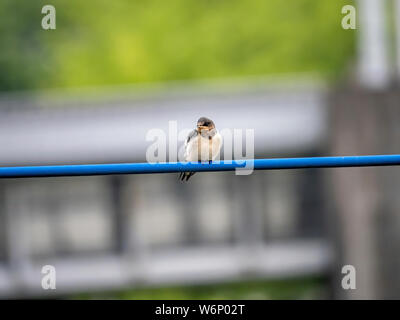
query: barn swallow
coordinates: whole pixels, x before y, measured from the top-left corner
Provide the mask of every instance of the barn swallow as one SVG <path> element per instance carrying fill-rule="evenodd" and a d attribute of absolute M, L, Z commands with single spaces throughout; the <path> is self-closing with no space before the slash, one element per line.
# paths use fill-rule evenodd
<path fill-rule="evenodd" d="M 205 117 L 201 117 L 197 122 L 197 128 L 190 132 L 185 142 L 184 149 L 185 147 L 184 157 L 185 161 L 190 162 L 198 161 L 199 162 L 207 161 L 210 163 L 218 157 L 222 144 L 222 138 L 220 134 L 216 128 L 214 122 L 210 119 Z M 182 181 L 187 181 L 196 172 L 181 172 L 178 178 Z"/>

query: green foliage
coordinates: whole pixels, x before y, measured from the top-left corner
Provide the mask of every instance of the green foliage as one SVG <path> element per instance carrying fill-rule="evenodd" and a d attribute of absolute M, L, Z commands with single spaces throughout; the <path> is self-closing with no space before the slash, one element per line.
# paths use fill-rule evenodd
<path fill-rule="evenodd" d="M 219 284 L 208 285 L 186 286 L 143 289 L 135 289 L 123 291 L 93 294 L 83 294 L 72 298 L 83 299 L 121 299 L 144 300 L 174 299 L 178 300 L 193 299 L 191 300 L 204 299 L 299 299 L 319 299 L 326 298 L 327 293 L 326 280 L 321 278 L 298 278 L 287 280 L 256 281 Z"/>
<path fill-rule="evenodd" d="M 67 0 L 36 1 L 16 0 L 1 0 L 0 8 L 0 90 L 9 90 L 31 88 L 66 87 L 192 79 L 197 79 L 293 72 L 316 72 L 329 77 L 342 73 L 354 52 L 354 31 L 346 31 L 341 28 L 341 6 L 353 2 L 349 0 L 293 0 L 289 1 L 275 0 L 202 0 L 153 0 L 143 1 L 121 0 L 111 1 L 103 0 L 89 1 Z M 57 30 L 41 30 L 41 7 L 45 4 L 53 4 L 57 11 Z"/>

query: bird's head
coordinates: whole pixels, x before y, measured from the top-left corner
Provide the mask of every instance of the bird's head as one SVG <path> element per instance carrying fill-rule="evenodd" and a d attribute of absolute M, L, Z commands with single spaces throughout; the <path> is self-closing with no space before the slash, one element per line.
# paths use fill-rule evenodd
<path fill-rule="evenodd" d="M 215 128 L 215 126 L 214 122 L 210 119 L 205 117 L 201 117 L 197 122 L 197 128 L 199 132 L 203 131 L 204 130 L 211 130 Z"/>

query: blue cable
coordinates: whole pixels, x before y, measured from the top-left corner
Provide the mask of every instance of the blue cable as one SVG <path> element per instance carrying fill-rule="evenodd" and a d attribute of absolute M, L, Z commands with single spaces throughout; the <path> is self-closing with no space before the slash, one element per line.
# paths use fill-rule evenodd
<path fill-rule="evenodd" d="M 367 156 L 321 157 L 293 158 L 284 158 L 256 159 L 232 161 L 226 160 L 210 164 L 206 163 L 183 163 L 179 162 L 161 163 L 132 163 L 98 164 L 66 165 L 34 166 L 0 167 L 0 178 L 17 178 L 40 177 L 75 176 L 106 175 L 126 174 L 169 173 L 187 171 L 201 172 L 214 171 L 231 171 L 253 165 L 254 170 L 290 169 L 309 168 L 353 167 L 372 166 L 387 166 L 400 165 L 400 155 L 369 155 Z"/>

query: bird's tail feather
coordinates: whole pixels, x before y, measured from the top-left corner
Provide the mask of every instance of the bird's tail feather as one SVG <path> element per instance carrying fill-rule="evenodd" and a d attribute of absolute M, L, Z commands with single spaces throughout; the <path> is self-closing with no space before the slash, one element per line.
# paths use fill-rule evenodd
<path fill-rule="evenodd" d="M 179 180 L 184 181 L 188 181 L 190 177 L 194 175 L 196 173 L 194 172 L 181 172 L 179 175 Z"/>

